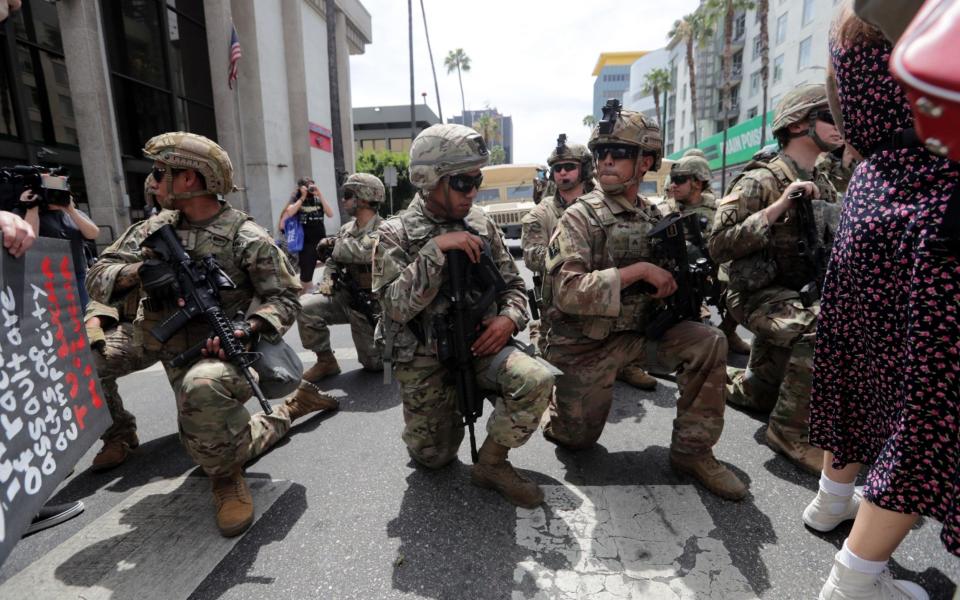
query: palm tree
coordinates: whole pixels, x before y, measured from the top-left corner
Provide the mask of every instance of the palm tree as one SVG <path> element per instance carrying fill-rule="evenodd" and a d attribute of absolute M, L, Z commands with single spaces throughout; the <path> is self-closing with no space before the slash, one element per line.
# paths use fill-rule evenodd
<path fill-rule="evenodd" d="M 768 24 L 769 0 L 758 0 L 756 10 L 760 22 L 761 78 L 762 91 L 761 120 L 761 133 L 760 144 L 764 144 L 766 136 L 768 91 L 769 53 L 769 35 Z"/>
<path fill-rule="evenodd" d="M 500 127 L 499 122 L 489 115 L 483 115 L 477 119 L 471 126 L 480 133 L 488 147 L 492 147 L 499 144 L 497 144 Z"/>
<path fill-rule="evenodd" d="M 669 71 L 663 68 L 657 68 L 651 70 L 645 75 L 641 92 L 645 95 L 652 95 L 654 99 L 656 113 L 658 122 L 662 128 L 665 122 L 665 114 L 661 114 L 660 98 L 660 94 L 671 90 L 671 79 Z"/>
<path fill-rule="evenodd" d="M 724 36 L 724 42 L 722 58 L 723 72 L 723 82 L 721 86 L 721 121 L 723 125 L 723 136 L 721 188 L 725 189 L 726 171 L 726 150 L 728 125 L 732 104 L 732 65 L 734 16 L 737 11 L 754 9 L 754 2 L 750 0 L 708 0 L 704 5 L 704 16 L 708 24 L 714 25 L 722 20 Z"/>
<path fill-rule="evenodd" d="M 712 32 L 699 9 L 677 20 L 668 34 L 668 38 L 672 39 L 677 38 L 685 44 L 687 69 L 688 74 L 691 104 L 691 113 L 693 129 L 693 146 L 698 144 L 696 71 L 694 56 L 694 43 L 701 44 Z"/>
<path fill-rule="evenodd" d="M 466 114 L 465 103 L 462 81 L 462 72 L 470 72 L 470 58 L 467 56 L 462 48 L 458 48 L 449 52 L 444 61 L 444 65 L 447 70 L 447 74 L 452 73 L 455 69 L 457 72 L 461 92 L 462 108 L 462 115 L 465 119 Z"/>
<path fill-rule="evenodd" d="M 591 129 L 596 126 L 597 120 L 594 115 L 590 114 L 584 116 L 582 120 L 582 124 L 586 127 Z"/>

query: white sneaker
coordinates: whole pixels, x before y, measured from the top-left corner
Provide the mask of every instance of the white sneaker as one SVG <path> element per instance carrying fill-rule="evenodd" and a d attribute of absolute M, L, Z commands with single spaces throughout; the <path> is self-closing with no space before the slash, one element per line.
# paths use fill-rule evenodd
<path fill-rule="evenodd" d="M 862 486 L 856 487 L 852 496 L 848 497 L 828 493 L 820 489 L 815 497 L 803 511 L 802 520 L 808 527 L 821 532 L 828 532 L 833 530 L 841 523 L 855 518 L 862 500 Z"/>
<path fill-rule="evenodd" d="M 904 580 L 894 580 L 886 568 L 880 575 L 872 575 L 858 572 L 848 568 L 835 560 L 832 570 L 819 595 L 819 600 L 929 600 L 929 596 L 922 587 L 915 583 Z"/>

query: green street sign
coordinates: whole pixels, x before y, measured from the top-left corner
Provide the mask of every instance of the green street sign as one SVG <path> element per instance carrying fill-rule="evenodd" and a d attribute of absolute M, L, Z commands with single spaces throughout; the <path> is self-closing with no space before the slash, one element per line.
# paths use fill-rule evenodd
<path fill-rule="evenodd" d="M 754 154 L 765 145 L 775 141 L 770 128 L 774 112 L 770 111 L 767 117 L 766 141 L 761 142 L 760 137 L 762 119 L 760 115 L 731 127 L 727 132 L 727 167 L 735 165 L 749 161 Z M 722 168 L 723 131 L 701 141 L 696 147 L 700 148 L 704 153 L 712 171 Z M 667 157 L 672 160 L 678 160 L 691 147 L 687 147 Z"/>

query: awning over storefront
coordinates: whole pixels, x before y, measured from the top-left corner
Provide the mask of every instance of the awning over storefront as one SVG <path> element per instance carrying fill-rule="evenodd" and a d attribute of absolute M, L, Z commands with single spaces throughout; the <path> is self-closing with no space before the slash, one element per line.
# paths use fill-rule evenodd
<path fill-rule="evenodd" d="M 760 115 L 731 127 L 728 131 L 727 150 L 727 168 L 732 166 L 749 161 L 753 154 L 765 145 L 775 141 L 770 128 L 774 112 L 770 111 L 767 117 L 766 139 L 762 144 L 760 139 L 761 131 L 761 119 Z M 696 146 L 704 152 L 712 170 L 719 170 L 722 166 L 723 131 L 705 139 Z M 687 147 L 668 156 L 669 159 L 677 160 L 691 147 Z"/>

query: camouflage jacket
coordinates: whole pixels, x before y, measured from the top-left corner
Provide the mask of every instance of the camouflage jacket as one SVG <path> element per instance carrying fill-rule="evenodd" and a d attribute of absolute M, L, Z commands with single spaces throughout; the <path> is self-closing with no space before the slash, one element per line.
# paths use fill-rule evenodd
<path fill-rule="evenodd" d="M 574 344 L 604 339 L 613 332 L 632 330 L 642 331 L 657 302 L 648 295 L 621 289 L 619 268 L 641 261 L 653 262 L 649 232 L 662 216 L 659 210 L 642 196 L 632 203 L 622 196 L 611 196 L 596 190 L 583 196 L 565 211 L 551 239 L 548 249 L 547 271 L 551 276 L 551 285 L 544 288 L 545 318 L 551 323 L 547 335 L 548 344 Z"/>
<path fill-rule="evenodd" d="M 362 227 L 358 227 L 354 219 L 343 225 L 337 234 L 331 257 L 326 261 L 324 279 L 329 278 L 333 272 L 348 271 L 362 288 L 369 290 L 371 286 L 371 267 L 376 236 L 376 232 L 383 220 L 377 213 Z"/>
<path fill-rule="evenodd" d="M 775 223 L 768 223 L 763 210 L 778 200 L 788 185 L 797 180 L 812 180 L 819 188 L 820 198 L 813 202 L 819 237 L 829 249 L 839 216 L 838 194 L 825 176 L 815 170 L 812 174 L 805 173 L 787 155 L 781 154 L 767 164 L 754 163 L 732 184 L 729 194 L 720 201 L 708 245 L 711 256 L 716 263 L 727 263 L 730 290 L 751 293 L 772 286 L 798 290 L 812 279 L 813 270 L 809 260 L 798 253 L 801 236 L 795 209 L 791 208 Z"/>
<path fill-rule="evenodd" d="M 438 293 L 447 279 L 445 255 L 432 239 L 444 233 L 464 230 L 463 222 L 446 220 L 429 212 L 423 200 L 418 194 L 406 209 L 381 223 L 374 251 L 373 274 L 373 290 L 380 298 L 384 316 L 381 326 L 392 328 L 382 334 L 392 340 L 394 358 L 397 363 L 410 362 L 415 356 L 434 357 L 435 353 L 432 325 L 434 316 L 447 314 L 449 302 Z M 524 283 L 504 242 L 499 227 L 475 205 L 463 221 L 479 233 L 491 250 L 492 256 L 506 283 L 506 288 L 497 298 L 495 306 L 490 307 L 485 317 L 500 315 L 510 318 L 520 332 L 526 325 L 527 317 Z M 417 338 L 414 329 L 421 333 L 422 343 Z"/>
<path fill-rule="evenodd" d="M 525 215 L 521 220 L 522 231 L 521 236 L 524 263 L 530 270 L 537 274 L 543 274 L 545 270 L 548 243 L 566 207 L 563 198 L 557 194 L 545 198 Z"/>
<path fill-rule="evenodd" d="M 212 255 L 237 286 L 235 290 L 221 290 L 221 306 L 229 318 L 240 312 L 246 313 L 255 297 L 261 303 L 252 314 L 258 316 L 271 326 L 263 334 L 267 339 L 278 340 L 293 323 L 300 309 L 298 295 L 300 284 L 287 260 L 264 229 L 252 221 L 248 215 L 224 203 L 219 213 L 206 222 L 192 223 L 183 219 L 178 211 L 167 211 L 132 226 L 104 252 L 88 273 L 86 283 L 91 299 L 107 304 L 115 301 L 114 284 L 123 266 L 144 260 L 141 242 L 162 225 L 169 224 L 174 226 L 188 254 L 194 259 Z M 148 298 L 142 297 L 139 304 L 135 321 L 135 341 L 146 349 L 176 354 L 205 339 L 209 333 L 209 327 L 200 319 L 195 319 L 162 346 L 148 331 L 171 315 L 174 309 L 154 307 Z"/>

